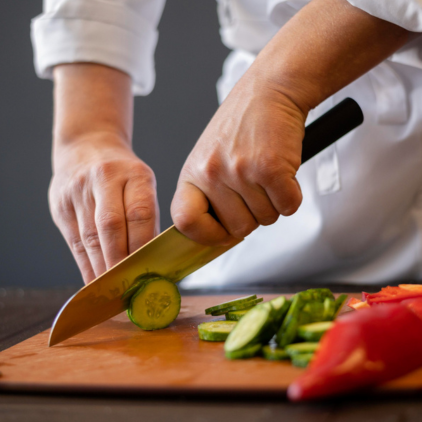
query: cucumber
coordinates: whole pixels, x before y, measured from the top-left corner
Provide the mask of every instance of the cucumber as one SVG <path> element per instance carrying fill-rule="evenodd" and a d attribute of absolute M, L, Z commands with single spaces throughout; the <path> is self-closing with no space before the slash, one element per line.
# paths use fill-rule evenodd
<path fill-rule="evenodd" d="M 226 320 L 234 321 L 238 321 L 253 307 L 237 311 L 231 311 L 225 314 L 226 318 Z"/>
<path fill-rule="evenodd" d="M 334 324 L 332 321 L 325 321 L 323 322 L 318 322 L 305 325 L 299 326 L 297 331 L 297 335 L 301 338 L 309 342 L 318 342 L 326 331 L 330 329 Z"/>
<path fill-rule="evenodd" d="M 273 313 L 274 317 L 275 330 L 277 330 L 279 327 L 282 321 L 286 315 L 290 307 L 291 303 L 289 300 L 287 300 L 284 296 L 280 296 L 274 299 L 273 299 L 269 302 L 271 305 L 274 311 Z"/>
<path fill-rule="evenodd" d="M 316 342 L 304 342 L 302 343 L 296 343 L 286 346 L 285 350 L 287 354 L 291 357 L 292 357 L 299 354 L 305 354 L 314 353 L 317 349 L 320 343 Z"/>
<path fill-rule="evenodd" d="M 302 299 L 302 295 L 298 294 L 293 297 L 293 300 L 284 320 L 278 331 L 276 335 L 276 340 L 279 347 L 283 348 L 287 345 L 293 342 L 296 337 L 297 331 L 297 327 L 304 324 L 308 323 L 308 313 L 301 312 L 304 307 L 307 303 Z"/>
<path fill-rule="evenodd" d="M 248 302 L 244 303 L 236 304 L 231 306 L 217 311 L 214 311 L 210 314 L 213 316 L 220 316 L 232 311 L 237 311 L 250 308 L 253 307 L 264 300 L 261 297 Z"/>
<path fill-rule="evenodd" d="M 225 308 L 228 308 L 234 305 L 238 305 L 246 303 L 254 300 L 257 299 L 257 295 L 251 295 L 244 297 L 240 298 L 230 301 L 221 303 L 221 304 L 213 306 L 209 308 L 205 309 L 205 314 L 208 315 L 213 313 L 214 312 L 221 310 Z"/>
<path fill-rule="evenodd" d="M 156 278 L 144 282 L 136 293 L 132 296 L 127 313 L 131 321 L 139 327 L 145 330 L 152 330 L 161 329 L 166 327 L 175 320 L 179 313 L 181 305 L 181 297 L 176 284 L 164 278 Z"/>
<path fill-rule="evenodd" d="M 273 309 L 271 304 L 268 302 L 256 306 L 247 312 L 237 324 L 226 340 L 224 347 L 225 351 L 230 353 L 250 346 L 254 344 L 263 343 L 267 343 L 274 333 L 273 330 Z"/>
<path fill-rule="evenodd" d="M 260 344 L 254 344 L 243 349 L 232 351 L 225 351 L 225 354 L 226 358 L 233 360 L 238 359 L 244 359 L 251 358 L 259 354 L 261 350 L 262 345 Z"/>
<path fill-rule="evenodd" d="M 335 301 L 335 318 L 337 317 L 345 303 L 348 297 L 346 294 L 341 294 Z"/>
<path fill-rule="evenodd" d="M 306 368 L 312 359 L 314 355 L 313 353 L 306 353 L 302 354 L 294 355 L 292 358 L 292 362 L 293 366 L 294 366 L 302 368 Z"/>
<path fill-rule="evenodd" d="M 284 349 L 279 348 L 271 345 L 267 345 L 262 347 L 262 354 L 265 359 L 270 360 L 282 360 L 289 359 L 289 356 Z"/>
<path fill-rule="evenodd" d="M 145 282 L 152 281 L 159 279 L 167 279 L 155 273 L 146 273 L 148 274 L 143 274 L 135 278 L 134 282 L 130 288 L 126 290 L 122 296 L 122 300 L 126 299 L 130 299 L 130 298 Z"/>
<path fill-rule="evenodd" d="M 291 305 L 283 322 L 277 333 L 276 338 L 279 347 L 283 348 L 295 341 L 297 334 L 297 330 L 299 326 L 316 322 L 334 320 L 336 312 L 336 303 L 332 292 L 328 289 L 310 289 L 299 293 L 294 296 Z"/>
<path fill-rule="evenodd" d="M 198 333 L 201 340 L 218 342 L 225 341 L 232 330 L 237 323 L 234 321 L 216 321 L 214 322 L 209 322 L 201 323 L 198 327 Z"/>

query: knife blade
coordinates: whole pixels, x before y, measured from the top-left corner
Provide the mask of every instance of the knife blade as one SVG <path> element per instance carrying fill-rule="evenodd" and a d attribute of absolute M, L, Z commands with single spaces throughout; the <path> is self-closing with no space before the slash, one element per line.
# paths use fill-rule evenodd
<path fill-rule="evenodd" d="M 50 347 L 103 322 L 127 309 L 129 305 L 131 294 L 127 294 L 140 278 L 145 278 L 149 275 L 159 274 L 173 281 L 177 282 L 202 267 L 242 241 L 236 241 L 227 246 L 216 246 L 212 247 L 201 245 L 188 238 L 178 231 L 176 227 L 172 226 L 80 290 L 68 300 L 59 312 L 54 321 L 49 338 Z M 326 113 L 314 122 L 306 127 L 302 150 L 302 164 L 343 136 L 363 122 L 363 115 L 359 106 L 354 100 L 347 98 Z"/>

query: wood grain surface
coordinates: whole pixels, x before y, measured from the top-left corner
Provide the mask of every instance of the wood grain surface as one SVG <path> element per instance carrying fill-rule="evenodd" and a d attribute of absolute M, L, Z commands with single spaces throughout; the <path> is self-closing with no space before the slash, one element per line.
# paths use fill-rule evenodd
<path fill-rule="evenodd" d="M 230 361 L 224 358 L 223 344 L 200 341 L 197 334 L 197 324 L 217 318 L 204 315 L 204 308 L 231 299 L 236 296 L 182 297 L 182 308 L 178 319 L 167 329 L 149 332 L 140 330 L 122 314 L 52 348 L 47 347 L 49 331 L 41 333 L 0 353 L 0 391 L 82 392 L 128 394 L 156 393 L 165 394 L 223 394 L 284 395 L 288 385 L 303 371 L 286 362 L 270 362 L 258 357 L 246 360 Z M 377 393 L 413 392 L 422 391 L 422 369 L 385 386 Z M 276 295 L 263 295 L 266 301 Z"/>

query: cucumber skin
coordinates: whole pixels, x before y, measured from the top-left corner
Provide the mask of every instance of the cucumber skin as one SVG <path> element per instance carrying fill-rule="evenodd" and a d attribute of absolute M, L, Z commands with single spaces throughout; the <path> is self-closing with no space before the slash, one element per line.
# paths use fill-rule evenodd
<path fill-rule="evenodd" d="M 314 355 L 313 353 L 309 353 L 305 354 L 300 354 L 293 356 L 291 361 L 293 366 L 301 368 L 305 368 L 308 366 Z"/>
<path fill-rule="evenodd" d="M 330 327 L 325 330 L 319 331 L 310 331 L 306 329 L 306 325 L 302 326 L 299 326 L 297 331 L 298 337 L 299 337 L 307 342 L 318 342 L 326 332 L 327 331 L 331 328 L 332 324 L 331 323 Z"/>
<path fill-rule="evenodd" d="M 233 329 L 224 346 L 226 352 L 230 353 L 235 351 L 244 349 L 255 344 L 261 343 L 264 344 L 268 342 L 273 335 L 273 321 L 271 313 L 272 307 L 270 303 L 266 301 L 266 303 L 257 305 L 251 309 L 248 313 L 248 318 L 243 318 L 238 322 L 237 326 Z M 233 342 L 231 339 L 236 331 L 236 330 L 240 330 L 249 322 L 246 320 L 253 319 L 255 313 L 261 313 L 265 311 L 265 322 L 259 327 L 254 336 L 250 338 L 248 342 L 244 342 L 239 346 L 236 345 L 236 349 L 231 343 Z"/>
<path fill-rule="evenodd" d="M 215 311 L 210 314 L 213 316 L 220 316 L 228 313 L 229 312 L 242 310 L 254 307 L 255 306 L 259 303 L 263 301 L 263 299 L 262 298 L 258 298 L 251 301 L 247 302 L 243 304 L 233 305 L 229 307 L 221 309 L 222 310 Z"/>
<path fill-rule="evenodd" d="M 213 322 L 206 322 L 198 325 L 198 334 L 200 339 L 206 341 L 217 342 L 221 342 L 226 340 L 230 332 L 225 332 L 211 331 L 209 327 Z M 236 325 L 236 323 L 232 321 L 228 322 L 229 321 L 214 321 L 224 325 L 232 327 L 232 330 Z"/>
<path fill-rule="evenodd" d="M 176 284 L 164 277 L 153 277 L 151 280 L 145 281 L 141 284 L 140 288 L 133 295 L 130 300 L 130 305 L 126 312 L 131 322 L 140 328 L 146 331 L 153 331 L 161 329 L 166 328 L 176 319 L 180 312 L 181 306 L 181 296 Z M 155 328 L 150 328 L 142 325 L 133 318 L 131 314 L 132 302 L 136 297 L 139 294 L 145 289 L 148 284 L 152 283 L 158 279 L 165 280 L 173 284 L 175 288 L 178 295 L 178 311 L 176 317 L 171 321 L 167 325 Z"/>
<path fill-rule="evenodd" d="M 304 342 L 302 343 L 296 343 L 286 346 L 285 350 L 288 355 L 292 358 L 297 355 L 300 355 L 314 353 L 317 349 L 319 345 L 319 343 L 315 342 Z M 303 349 L 302 345 L 306 345 Z"/>
<path fill-rule="evenodd" d="M 253 308 L 253 307 L 242 310 L 236 311 L 231 311 L 225 314 L 226 320 L 231 321 L 239 321 L 247 312 Z"/>
<path fill-rule="evenodd" d="M 239 350 L 231 351 L 232 352 L 225 351 L 225 357 L 231 360 L 246 359 L 251 358 L 258 355 L 260 353 L 262 346 L 261 344 L 254 344 L 252 345 Z"/>
<path fill-rule="evenodd" d="M 235 299 L 231 301 L 225 302 L 218 305 L 213 306 L 206 309 L 205 310 L 205 314 L 208 315 L 212 315 L 214 311 L 215 312 L 219 311 L 223 309 L 228 308 L 236 304 L 241 304 L 249 302 L 257 299 L 257 295 L 252 295 L 241 298 Z"/>
<path fill-rule="evenodd" d="M 271 347 L 273 346 L 267 345 L 262 347 L 262 354 L 265 359 L 270 360 L 276 361 L 281 360 L 285 360 L 290 358 L 288 354 L 286 353 L 284 349 L 276 348 Z"/>
<path fill-rule="evenodd" d="M 334 319 L 335 315 L 335 299 L 330 289 L 308 289 L 297 294 L 293 297 L 292 304 L 283 322 L 276 335 L 277 343 L 281 349 L 295 341 L 297 334 L 297 330 L 299 326 L 315 322 L 325 321 Z"/>
<path fill-rule="evenodd" d="M 201 330 L 198 326 L 198 334 L 200 339 L 204 341 L 217 342 L 224 342 L 227 338 L 230 333 L 210 333 L 203 330 Z"/>

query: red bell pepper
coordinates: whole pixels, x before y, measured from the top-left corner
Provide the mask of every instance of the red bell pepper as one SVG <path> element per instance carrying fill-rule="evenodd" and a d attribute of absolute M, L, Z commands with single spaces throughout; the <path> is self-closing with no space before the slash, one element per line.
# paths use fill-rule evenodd
<path fill-rule="evenodd" d="M 381 291 L 373 294 L 369 294 L 365 293 L 363 295 L 364 300 L 370 305 L 381 303 L 399 303 L 404 300 L 414 298 L 422 297 L 422 286 L 418 285 L 401 285 L 397 287 L 388 286 L 381 289 Z"/>
<path fill-rule="evenodd" d="M 422 366 L 422 320 L 406 307 L 400 304 L 393 304 L 373 307 L 355 312 L 351 312 L 338 319 L 333 327 L 323 337 L 319 348 L 309 368 L 301 377 L 291 384 L 288 390 L 288 397 L 294 401 L 324 397 L 343 393 L 365 387 L 371 387 L 404 375 Z"/>

